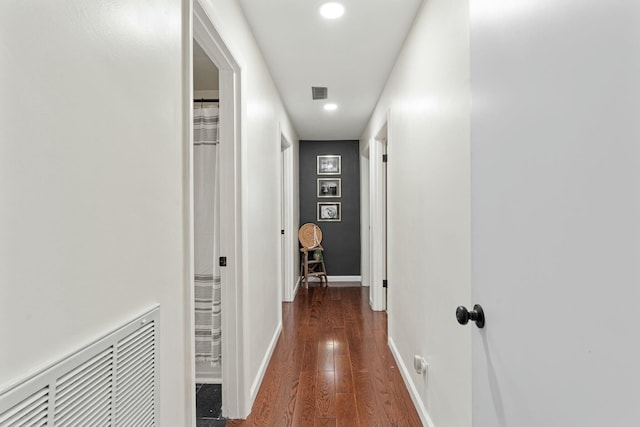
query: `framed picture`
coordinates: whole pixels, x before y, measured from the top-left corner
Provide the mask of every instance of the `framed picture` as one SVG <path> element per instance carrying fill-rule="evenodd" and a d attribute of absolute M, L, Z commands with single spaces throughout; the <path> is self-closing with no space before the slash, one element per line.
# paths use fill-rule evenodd
<path fill-rule="evenodd" d="M 317 198 L 341 198 L 341 178 L 317 178 Z"/>
<path fill-rule="evenodd" d="M 317 222 L 341 222 L 341 202 L 317 202 Z"/>
<path fill-rule="evenodd" d="M 317 155 L 317 175 L 341 175 L 341 155 Z"/>

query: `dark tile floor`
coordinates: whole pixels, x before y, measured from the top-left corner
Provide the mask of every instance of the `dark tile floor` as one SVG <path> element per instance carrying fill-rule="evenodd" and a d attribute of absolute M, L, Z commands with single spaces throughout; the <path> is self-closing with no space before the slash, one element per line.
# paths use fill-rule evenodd
<path fill-rule="evenodd" d="M 221 388 L 221 384 L 196 384 L 196 407 L 197 427 L 224 427 L 226 424 L 226 419 L 222 417 L 221 413 L 222 401 Z"/>

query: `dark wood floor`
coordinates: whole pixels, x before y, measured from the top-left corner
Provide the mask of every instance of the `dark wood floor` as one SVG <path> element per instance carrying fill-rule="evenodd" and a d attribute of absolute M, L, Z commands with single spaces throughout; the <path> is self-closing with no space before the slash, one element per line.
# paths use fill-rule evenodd
<path fill-rule="evenodd" d="M 300 289 L 294 303 L 283 303 L 283 329 L 249 417 L 245 420 L 229 420 L 227 426 L 350 426 L 422 426 L 387 343 L 386 312 L 372 312 L 368 303 L 368 288 L 327 288 L 311 287 Z"/>

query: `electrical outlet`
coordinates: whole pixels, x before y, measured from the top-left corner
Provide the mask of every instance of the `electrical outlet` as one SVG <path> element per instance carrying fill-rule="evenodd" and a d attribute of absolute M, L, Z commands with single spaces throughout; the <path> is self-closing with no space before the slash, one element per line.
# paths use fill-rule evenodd
<path fill-rule="evenodd" d="M 414 355 L 414 368 L 418 374 L 422 374 L 426 372 L 427 371 L 428 365 L 424 357 L 418 355 Z"/>

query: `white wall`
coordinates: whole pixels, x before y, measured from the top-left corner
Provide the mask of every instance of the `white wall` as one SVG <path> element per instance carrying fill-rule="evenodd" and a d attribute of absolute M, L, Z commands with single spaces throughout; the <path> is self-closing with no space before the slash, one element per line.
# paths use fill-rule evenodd
<path fill-rule="evenodd" d="M 280 205 L 278 201 L 278 190 L 281 148 L 280 129 L 293 145 L 293 156 L 296 163 L 298 139 L 295 131 L 291 125 L 277 90 L 238 3 L 232 0 L 211 0 L 205 4 L 205 8 L 217 30 L 241 68 L 242 114 L 242 145 L 243 215 L 244 273 L 243 282 L 244 342 L 247 379 L 246 387 L 254 398 L 271 344 L 281 324 L 281 295 L 278 277 L 280 246 Z M 297 191 L 294 195 L 294 206 L 298 206 Z M 298 168 L 294 164 L 294 173 Z"/>
<path fill-rule="evenodd" d="M 470 329 L 457 326 L 454 313 L 457 305 L 470 303 L 470 229 L 469 54 L 468 1 L 429 0 L 423 5 L 361 140 L 368 141 L 383 126 L 390 108 L 388 155 L 389 269 L 388 309 L 389 337 L 401 362 L 406 366 L 410 387 L 424 422 L 446 427 L 468 427 L 471 423 L 471 386 Z M 414 354 L 423 355 L 429 364 L 428 377 L 417 375 L 412 367 Z"/>
<path fill-rule="evenodd" d="M 187 414 L 185 349 L 189 339 L 184 334 L 183 206 L 182 147 L 182 6 L 179 0 L 88 2 L 82 0 L 55 2 L 31 0 L 0 3 L 0 61 L 2 68 L 0 107 L 0 366 L 0 390 L 41 367 L 51 363 L 137 316 L 156 303 L 161 304 L 161 416 L 163 425 L 184 425 Z"/>

